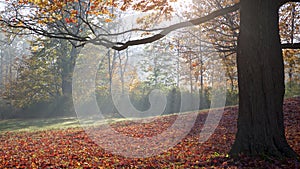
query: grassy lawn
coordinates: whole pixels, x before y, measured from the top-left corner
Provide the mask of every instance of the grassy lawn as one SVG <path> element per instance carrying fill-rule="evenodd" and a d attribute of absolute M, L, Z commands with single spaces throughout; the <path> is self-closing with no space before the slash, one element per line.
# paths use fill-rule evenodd
<path fill-rule="evenodd" d="M 126 120 L 124 119 L 116 119 L 118 118 L 93 121 L 83 121 L 84 125 L 80 124 L 78 119 L 75 117 L 62 117 L 58 118 L 50 118 L 46 119 L 39 118 L 41 119 L 19 119 L 1 120 L 0 123 L 0 132 L 10 132 L 27 131 L 31 132 L 43 130 L 62 129 L 72 128 L 76 128 L 84 126 L 88 126 L 90 124 L 95 124 L 100 125 L 106 123 L 114 123 L 116 122 Z"/>
<path fill-rule="evenodd" d="M 56 118 L 37 118 L 29 119 L 31 118 L 18 119 L 0 120 L 0 132 L 12 132 L 25 131 L 32 132 L 42 130 L 62 129 L 83 127 L 91 125 L 111 124 L 122 121 L 133 121 L 146 120 L 149 118 L 154 118 L 156 117 L 138 118 L 107 118 L 102 120 L 80 119 L 81 121 L 81 125 L 77 117 L 58 117 Z M 178 115 L 187 114 L 192 113 L 194 112 L 185 112 L 181 113 L 178 113 Z M 202 110 L 197 113 L 207 113 L 208 110 Z M 172 116 L 172 114 L 168 115 L 163 115 L 159 117 L 165 117 Z"/>

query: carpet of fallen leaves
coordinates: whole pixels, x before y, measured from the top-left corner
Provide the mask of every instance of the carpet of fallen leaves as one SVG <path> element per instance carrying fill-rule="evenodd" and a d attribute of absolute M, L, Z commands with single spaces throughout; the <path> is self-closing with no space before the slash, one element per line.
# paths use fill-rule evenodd
<path fill-rule="evenodd" d="M 227 154 L 234 140 L 236 131 L 237 107 L 226 107 L 220 123 L 214 134 L 203 144 L 199 144 L 199 133 L 208 113 L 200 113 L 197 118 L 196 124 L 189 134 L 179 143 L 174 147 L 159 155 L 147 158 L 128 158 L 108 153 L 98 145 L 93 142 L 81 128 L 72 128 L 61 130 L 51 130 L 31 132 L 4 132 L 0 133 L 0 168 L 300 168 L 300 163 L 291 159 L 280 160 L 272 159 L 264 160 L 256 158 L 242 157 L 238 160 L 230 159 Z M 161 132 L 173 123 L 176 116 L 166 116 L 158 118 L 152 122 L 143 124 L 124 121 L 113 124 L 113 128 L 118 131 L 136 137 L 149 137 Z M 288 142 L 297 153 L 300 154 L 300 98 L 285 99 L 284 108 L 286 131 L 286 135 Z M 124 139 L 124 145 L 128 144 Z"/>

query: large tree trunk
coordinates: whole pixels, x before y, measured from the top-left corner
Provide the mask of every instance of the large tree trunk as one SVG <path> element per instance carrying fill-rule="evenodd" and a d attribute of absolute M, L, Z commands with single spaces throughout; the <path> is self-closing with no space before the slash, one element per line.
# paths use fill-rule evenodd
<path fill-rule="evenodd" d="M 283 116 L 284 79 L 284 67 L 279 34 L 278 21 L 279 17 L 278 13 L 279 3 L 273 0 L 240 0 L 241 21 L 237 55 L 239 90 L 239 105 L 238 130 L 235 142 L 230 152 L 231 155 L 237 155 L 241 153 L 254 156 L 263 155 L 281 157 L 295 157 L 296 153 L 291 149 L 286 140 L 285 135 Z"/>

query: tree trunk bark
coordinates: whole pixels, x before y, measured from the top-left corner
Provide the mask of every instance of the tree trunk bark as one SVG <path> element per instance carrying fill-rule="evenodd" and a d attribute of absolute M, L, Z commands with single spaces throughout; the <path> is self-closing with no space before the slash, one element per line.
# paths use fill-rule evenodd
<path fill-rule="evenodd" d="M 230 154 L 234 156 L 241 154 L 256 156 L 260 155 L 278 157 L 296 157 L 297 155 L 290 147 L 286 141 L 285 134 L 283 116 L 284 78 L 284 68 L 282 52 L 280 42 L 278 23 L 279 15 L 278 13 L 279 3 L 273 0 L 240 0 L 240 16 L 241 20 L 240 27 L 240 33 L 238 43 L 237 59 L 238 71 L 239 93 L 239 103 L 238 130 L 234 144 L 231 149 Z"/>

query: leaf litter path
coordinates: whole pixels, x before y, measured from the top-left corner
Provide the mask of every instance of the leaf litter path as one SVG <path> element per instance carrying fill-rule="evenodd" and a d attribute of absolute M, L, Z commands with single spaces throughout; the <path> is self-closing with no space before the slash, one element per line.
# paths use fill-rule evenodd
<path fill-rule="evenodd" d="M 300 163 L 291 159 L 280 160 L 272 159 L 265 160 L 247 157 L 242 157 L 237 161 L 230 159 L 227 154 L 234 140 L 236 131 L 237 107 L 227 107 L 219 124 L 213 135 L 203 144 L 199 144 L 199 134 L 207 116 L 208 111 L 199 113 L 195 124 L 192 130 L 182 141 L 172 148 L 165 152 L 159 155 L 147 158 L 128 158 L 111 154 L 103 149 L 89 138 L 82 128 L 70 128 L 62 130 L 50 130 L 31 132 L 4 132 L 0 134 L 0 168 L 290 168 L 300 168 Z M 132 137 L 148 137 L 157 135 L 173 124 L 176 118 L 175 114 L 170 116 L 156 117 L 154 121 L 150 123 L 136 123 L 128 121 L 124 121 L 112 124 L 112 127 L 117 131 Z M 285 100 L 284 107 L 286 134 L 288 142 L 297 153 L 300 154 L 300 97 Z M 125 146 L 130 143 L 123 140 Z M 100 132 L 107 132 L 104 130 L 96 130 Z"/>

